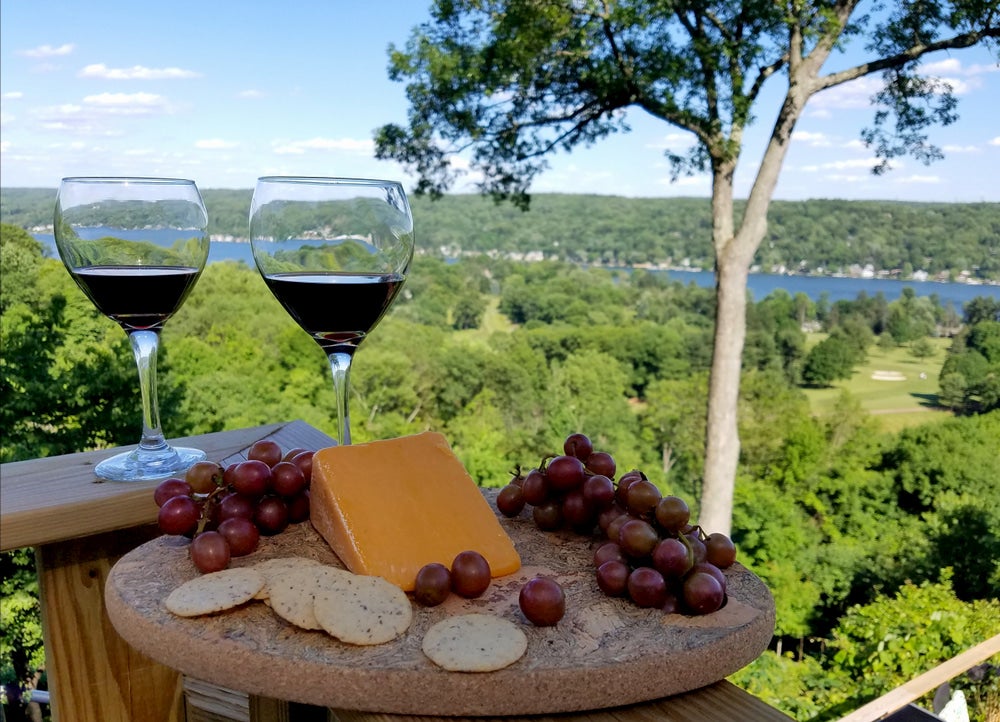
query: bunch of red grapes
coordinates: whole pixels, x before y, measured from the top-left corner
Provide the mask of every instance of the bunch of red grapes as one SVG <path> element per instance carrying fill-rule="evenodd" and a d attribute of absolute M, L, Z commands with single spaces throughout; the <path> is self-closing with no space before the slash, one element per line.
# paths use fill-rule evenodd
<path fill-rule="evenodd" d="M 260 440 L 250 447 L 247 460 L 231 464 L 225 468 L 213 461 L 201 461 L 189 468 L 183 477 L 164 480 L 155 488 L 154 499 L 159 507 L 158 526 L 163 533 L 191 537 L 190 556 L 195 565 L 203 574 L 227 568 L 231 558 L 246 555 L 256 550 L 260 537 L 278 534 L 291 524 L 308 520 L 310 512 L 309 488 L 311 480 L 313 452 L 298 447 L 283 453 L 279 444 L 270 440 Z"/>
<path fill-rule="evenodd" d="M 736 560 L 736 548 L 729 537 L 720 533 L 706 534 L 700 527 L 691 523 L 689 506 L 681 497 L 665 495 L 639 470 L 628 471 L 615 481 L 616 463 L 609 453 L 594 450 L 589 437 L 575 432 L 565 439 L 562 456 L 548 457 L 524 475 L 519 473 L 497 494 L 496 507 L 507 517 L 517 517 L 529 505 L 535 525 L 544 532 L 567 528 L 584 535 L 602 540 L 594 552 L 597 585 L 606 595 L 627 598 L 638 606 L 699 615 L 716 611 L 725 603 L 726 577 L 722 571 Z"/>

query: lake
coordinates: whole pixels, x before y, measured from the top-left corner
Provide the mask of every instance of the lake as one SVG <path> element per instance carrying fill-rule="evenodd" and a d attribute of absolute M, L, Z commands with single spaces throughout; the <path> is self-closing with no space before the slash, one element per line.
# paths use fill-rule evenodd
<path fill-rule="evenodd" d="M 1000 286 L 926 281 L 921 282 L 884 279 L 833 277 L 793 276 L 757 273 L 749 275 L 748 288 L 754 300 L 760 301 L 777 289 L 783 289 L 793 296 L 800 292 L 805 293 L 812 301 L 817 301 L 825 294 L 830 302 L 841 300 L 855 300 L 862 291 L 871 297 L 881 292 L 889 302 L 900 297 L 904 288 L 912 288 L 917 296 L 937 296 L 941 305 L 945 307 L 950 303 L 959 311 L 965 303 L 979 296 L 988 296 L 1000 300 Z M 254 264 L 249 243 L 212 241 L 207 262 L 241 261 L 253 269 Z M 714 287 L 714 274 L 710 271 L 668 271 L 655 272 L 686 284 L 692 283 L 702 287 Z M 58 257 L 52 234 L 35 234 L 34 237 L 41 241 L 54 257 Z"/>

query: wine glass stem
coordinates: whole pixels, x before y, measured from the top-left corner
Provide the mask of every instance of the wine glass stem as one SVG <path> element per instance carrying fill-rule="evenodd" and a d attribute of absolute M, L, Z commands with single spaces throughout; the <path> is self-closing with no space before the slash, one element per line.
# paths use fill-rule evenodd
<path fill-rule="evenodd" d="M 328 356 L 332 374 L 336 401 L 339 436 L 338 442 L 342 445 L 351 445 L 349 411 L 349 376 L 352 359 L 352 354 L 340 352 L 332 352 Z"/>
<path fill-rule="evenodd" d="M 143 413 L 143 430 L 139 449 L 152 451 L 166 448 L 167 444 L 160 426 L 157 391 L 156 361 L 159 343 L 159 331 L 136 330 L 129 332 L 129 337 L 137 365 L 140 384 Z"/>

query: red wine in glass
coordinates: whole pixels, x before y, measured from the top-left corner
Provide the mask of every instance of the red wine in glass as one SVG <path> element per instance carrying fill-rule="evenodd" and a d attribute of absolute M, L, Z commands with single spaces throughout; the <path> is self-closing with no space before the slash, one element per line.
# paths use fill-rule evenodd
<path fill-rule="evenodd" d="M 252 198 L 249 225 L 254 260 L 269 289 L 295 321 L 318 343 L 328 358 L 333 378 L 336 403 L 337 442 L 350 445 L 349 396 L 349 374 L 355 351 L 399 296 L 414 250 L 412 215 L 404 192 L 399 182 L 373 179 L 274 176 L 258 178 Z"/>
<path fill-rule="evenodd" d="M 377 324 L 389 308 L 404 283 L 402 274 L 365 275 L 329 273 L 294 272 L 265 276 L 264 280 L 274 295 L 295 321 L 328 353 L 338 351 L 351 353 Z"/>
<path fill-rule="evenodd" d="M 198 268 L 142 266 L 90 266 L 71 270 L 73 278 L 99 311 L 118 323 L 127 331 L 131 329 L 160 329 L 169 317 L 176 312 L 194 285 L 199 273 Z"/>
<path fill-rule="evenodd" d="M 203 270 L 209 250 L 208 219 L 203 200 L 194 182 L 184 179 L 127 177 L 79 177 L 62 179 L 57 196 L 54 217 L 54 233 L 59 255 L 74 280 L 99 311 L 120 325 L 128 336 L 137 365 L 142 402 L 142 437 L 137 447 L 102 460 L 94 469 L 96 476 L 113 481 L 137 481 L 158 479 L 180 474 L 207 455 L 202 450 L 173 446 L 167 443 L 160 424 L 156 384 L 156 362 L 161 328 L 182 304 Z"/>

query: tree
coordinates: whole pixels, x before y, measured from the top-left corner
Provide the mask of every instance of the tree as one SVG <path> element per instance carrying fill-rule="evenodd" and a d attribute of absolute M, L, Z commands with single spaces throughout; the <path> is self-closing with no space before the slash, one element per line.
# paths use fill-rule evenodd
<path fill-rule="evenodd" d="M 624 110 L 635 107 L 694 135 L 696 142 L 688 153 L 666 151 L 675 176 L 708 170 L 712 178 L 712 242 L 715 260 L 717 305 L 707 411 L 702 520 L 707 528 L 729 531 L 739 448 L 737 405 L 745 327 L 747 272 L 766 231 L 768 210 L 793 131 L 809 100 L 823 90 L 881 72 L 884 84 L 873 100 L 876 110 L 873 123 L 861 136 L 881 160 L 872 171 L 884 174 L 893 158 L 911 153 L 926 163 L 942 155 L 927 139 L 930 126 L 956 120 L 954 90 L 943 80 L 921 75 L 918 61 L 928 53 L 994 42 L 1000 34 L 997 4 L 978 0 L 899 2 L 867 11 L 858 0 L 787 0 L 783 2 L 696 2 L 688 0 L 436 0 L 431 20 L 415 28 L 404 50 L 391 48 L 390 78 L 408 82 L 409 127 L 389 123 L 376 131 L 376 155 L 399 161 L 418 175 L 415 192 L 438 196 L 454 184 L 458 171 L 449 156 L 469 149 L 472 169 L 481 172 L 480 191 L 527 208 L 531 182 L 545 167 L 548 154 L 589 144 L 628 127 Z M 734 211 L 734 182 L 747 126 L 774 110 L 776 121 L 740 219 Z M 822 73 L 830 54 L 863 36 L 871 59 L 835 72 Z M 758 109 L 765 87 L 783 79 L 783 96 L 777 109 Z"/>
<path fill-rule="evenodd" d="M 803 382 L 807 385 L 817 387 L 825 387 L 830 385 L 836 380 L 850 378 L 857 360 L 857 352 L 842 334 L 833 334 L 820 342 L 810 350 L 806 357 L 803 368 L 802 375 Z"/>

